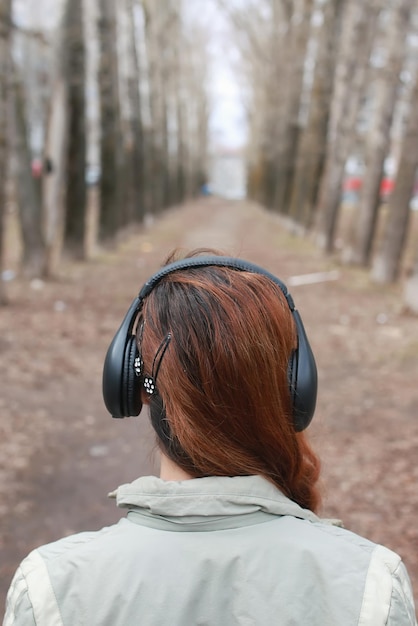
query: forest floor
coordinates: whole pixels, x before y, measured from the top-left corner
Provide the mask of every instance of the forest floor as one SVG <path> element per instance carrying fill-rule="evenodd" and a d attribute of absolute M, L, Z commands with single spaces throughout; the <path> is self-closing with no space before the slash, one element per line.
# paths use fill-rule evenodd
<path fill-rule="evenodd" d="M 308 433 L 322 460 L 323 516 L 340 518 L 348 528 L 399 552 L 407 564 L 418 600 L 418 321 L 402 309 L 402 285 L 384 288 L 370 284 L 366 271 L 340 266 L 335 259 L 325 258 L 310 242 L 290 235 L 277 217 L 250 203 L 205 199 L 170 210 L 144 228 L 126 233 L 114 250 L 102 250 L 92 263 L 65 262 L 58 279 L 47 283 L 17 279 L 10 283 L 11 304 L 0 311 L 0 603 L 4 602 L 6 590 L 20 559 L 36 546 L 73 532 L 95 529 L 112 523 L 123 515 L 107 497 L 108 491 L 145 473 L 156 473 L 154 442 L 146 417 L 120 421 L 110 419 L 101 398 L 101 372 L 106 349 L 129 305 L 146 278 L 154 272 L 172 248 L 215 247 L 260 264 L 287 282 L 305 323 L 318 364 L 320 385 L 317 413 Z M 295 276 L 332 271 L 334 280 L 298 285 Z"/>

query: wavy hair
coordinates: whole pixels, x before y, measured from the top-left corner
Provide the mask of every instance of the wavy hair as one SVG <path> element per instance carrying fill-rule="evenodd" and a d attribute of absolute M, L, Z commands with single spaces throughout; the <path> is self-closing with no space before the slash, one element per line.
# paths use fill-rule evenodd
<path fill-rule="evenodd" d="M 275 484 L 283 493 L 303 507 L 316 511 L 319 505 L 319 492 L 317 486 L 320 464 L 303 433 L 296 433 L 292 424 L 292 411 L 287 372 L 289 358 L 296 345 L 296 333 L 293 318 L 280 288 L 266 276 L 227 267 L 210 266 L 182 269 L 167 275 L 156 285 L 145 300 L 143 308 L 144 329 L 141 348 L 145 371 L 150 373 L 155 355 L 169 332 L 172 337 L 160 365 L 157 383 L 157 392 L 150 400 L 151 420 L 163 451 L 179 466 L 194 477 L 210 476 L 261 475 Z M 196 250 L 186 256 L 191 257 L 201 253 L 220 254 L 212 250 Z M 176 256 L 171 254 L 166 263 L 175 260 Z"/>

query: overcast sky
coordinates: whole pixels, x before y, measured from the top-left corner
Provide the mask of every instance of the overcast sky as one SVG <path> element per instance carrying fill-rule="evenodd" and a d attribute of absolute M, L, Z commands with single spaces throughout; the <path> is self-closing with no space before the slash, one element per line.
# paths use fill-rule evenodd
<path fill-rule="evenodd" d="M 208 88 L 212 104 L 210 123 L 210 128 L 213 145 L 231 148 L 242 146 L 246 138 L 245 112 L 242 104 L 240 91 L 238 82 L 235 77 L 231 61 L 235 50 L 232 38 L 225 18 L 216 0 L 184 0 L 184 5 L 191 15 L 202 24 L 210 39 L 210 61 L 209 74 L 210 78 Z"/>

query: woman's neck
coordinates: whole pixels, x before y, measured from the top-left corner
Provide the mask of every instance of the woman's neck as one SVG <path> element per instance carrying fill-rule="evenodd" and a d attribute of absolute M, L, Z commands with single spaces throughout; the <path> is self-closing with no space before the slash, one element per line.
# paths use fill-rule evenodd
<path fill-rule="evenodd" d="M 192 479 L 193 477 L 184 470 L 173 461 L 167 457 L 164 453 L 161 453 L 160 468 L 160 479 L 168 481 L 180 481 Z"/>

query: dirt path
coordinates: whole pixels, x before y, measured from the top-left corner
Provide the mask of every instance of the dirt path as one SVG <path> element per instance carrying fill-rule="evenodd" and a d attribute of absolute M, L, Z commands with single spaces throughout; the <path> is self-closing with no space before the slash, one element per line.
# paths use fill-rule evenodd
<path fill-rule="evenodd" d="M 0 603 L 19 560 L 33 547 L 79 530 L 93 529 L 115 521 L 122 515 L 106 497 L 109 490 L 144 473 L 156 472 L 152 437 L 145 418 L 117 421 L 108 417 L 101 399 L 101 370 L 107 346 L 137 290 L 173 247 L 212 246 L 263 265 L 289 283 L 295 275 L 337 269 L 330 260 L 324 259 L 308 242 L 294 238 L 281 228 L 276 217 L 251 204 L 205 200 L 169 211 L 146 229 L 123 237 L 117 251 L 104 253 L 92 264 L 66 264 L 60 280 L 49 284 L 15 282 L 12 288 L 13 305 L 0 312 L 0 551 Z M 418 594 L 418 529 L 415 520 L 418 510 L 418 320 L 403 314 L 399 305 L 400 287 L 384 290 L 369 285 L 363 272 L 339 267 L 340 277 L 332 282 L 290 287 L 302 315 L 317 357 L 320 379 L 320 393 L 317 415 L 309 432 L 323 459 L 324 515 L 342 518 L 346 526 L 403 554 Z"/>

